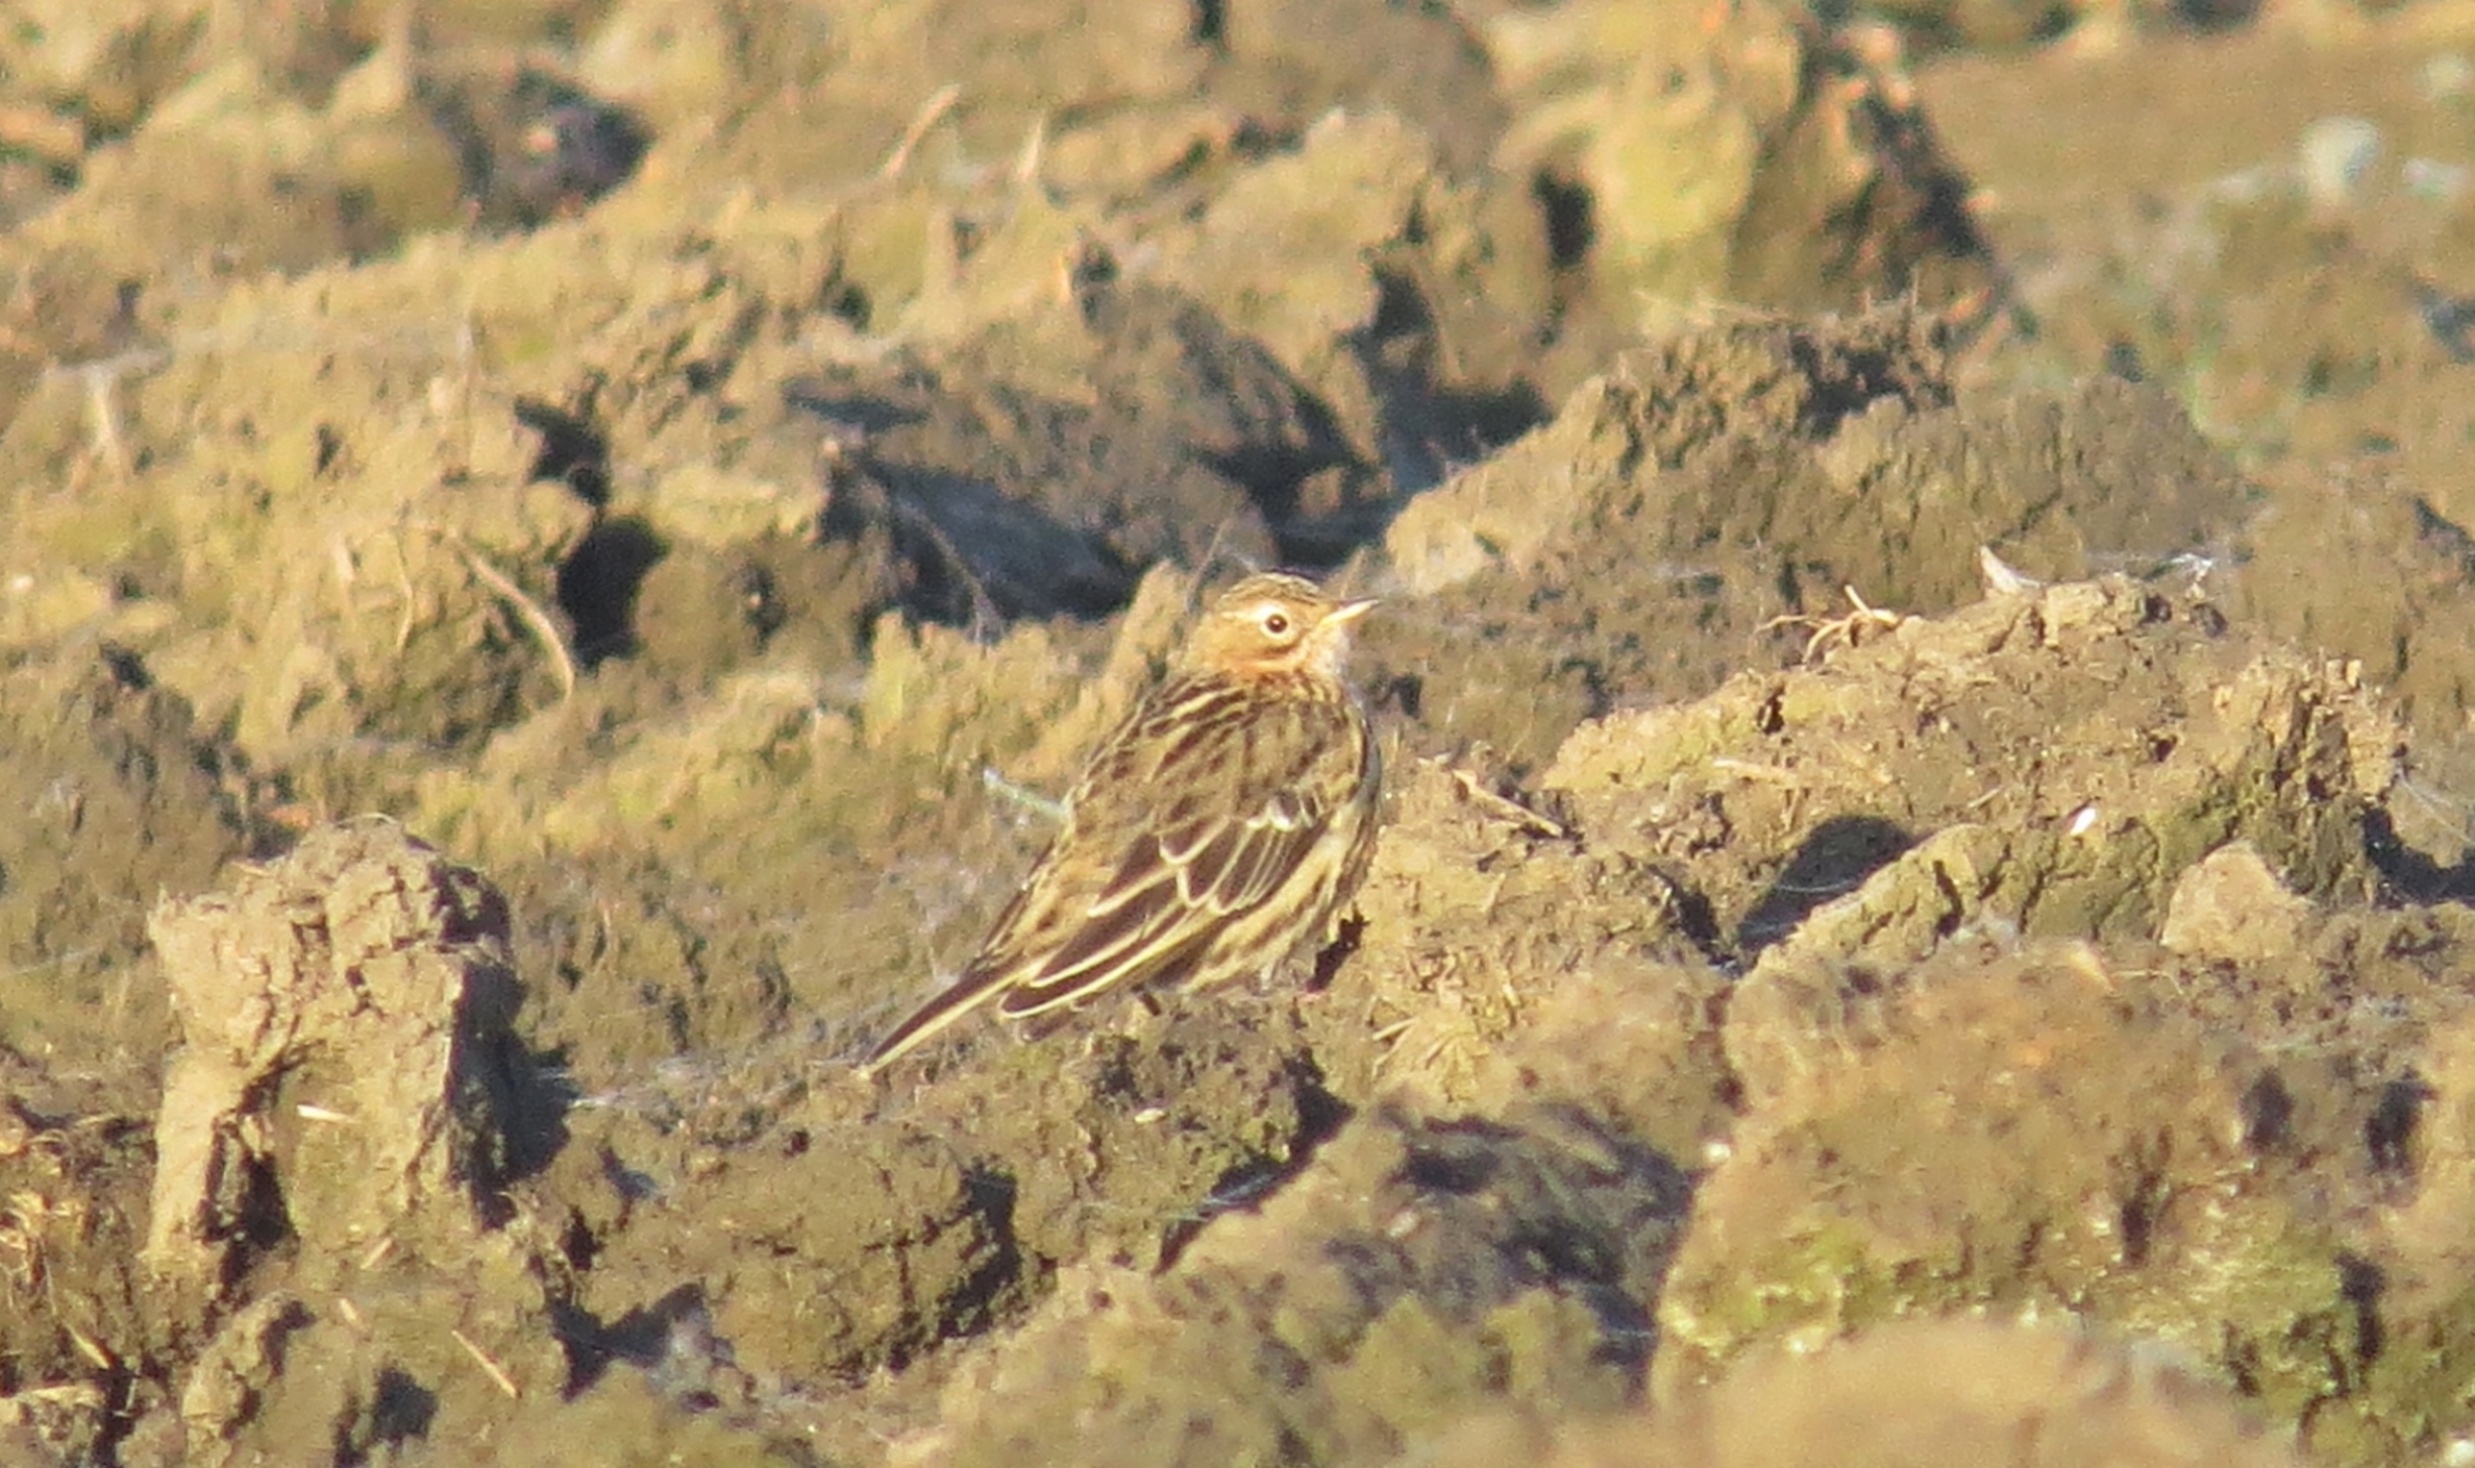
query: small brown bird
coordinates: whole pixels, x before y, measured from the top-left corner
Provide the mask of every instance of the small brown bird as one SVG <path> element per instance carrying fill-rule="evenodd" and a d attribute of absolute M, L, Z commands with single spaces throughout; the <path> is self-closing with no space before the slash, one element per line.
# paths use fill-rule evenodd
<path fill-rule="evenodd" d="M 1009 1021 L 1050 1014 L 1116 987 L 1172 983 L 1198 987 L 1269 972 L 1306 947 L 1328 941 L 1372 854 L 1380 762 L 1363 710 L 1342 675 L 1350 628 L 1375 602 L 1336 600 L 1302 577 L 1270 572 L 1246 577 L 1219 596 L 1186 645 L 1176 666 L 1097 750 L 1067 799 L 1065 821 L 962 975 L 885 1035 L 860 1069 L 875 1072 L 990 1000 Z"/>

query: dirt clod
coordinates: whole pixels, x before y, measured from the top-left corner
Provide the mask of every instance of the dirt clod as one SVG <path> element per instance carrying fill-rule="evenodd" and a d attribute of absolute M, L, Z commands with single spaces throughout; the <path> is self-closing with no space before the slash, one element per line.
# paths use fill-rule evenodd
<path fill-rule="evenodd" d="M 2459 2 L 2226 4 L 1072 3 L 543 0 L 405 5 L 18 5 L 0 38 L 0 1068 L 0 1458 L 100 1467 L 597 1462 L 1710 1463 L 1959 1458 L 2387 1467 L 2475 1442 L 2475 1005 L 2475 395 L 2465 391 L 2475 259 Z M 1353 659 L 1389 769 L 1373 867 L 1328 952 L 1227 993 L 1111 993 L 1040 1032 L 969 1021 L 877 1076 L 852 1067 L 900 1012 L 962 968 L 1057 826 L 1057 801 L 1230 575 L 1280 562 L 1377 600 Z"/>

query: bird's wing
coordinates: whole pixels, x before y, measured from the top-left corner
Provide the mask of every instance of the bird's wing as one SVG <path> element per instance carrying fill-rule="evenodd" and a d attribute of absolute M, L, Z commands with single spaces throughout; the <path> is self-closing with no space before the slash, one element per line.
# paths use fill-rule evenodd
<path fill-rule="evenodd" d="M 1320 838 L 1335 814 L 1290 760 L 1246 759 L 1241 748 L 1198 739 L 1181 756 L 1218 780 L 1195 780 L 1190 770 L 1165 766 L 1155 773 L 1152 790 L 1183 789 L 1188 797 L 1111 825 L 1129 833 L 1115 861 L 1096 860 L 1076 892 L 1057 892 L 1051 942 L 1032 944 L 1004 989 L 999 1011 L 1010 1018 L 1027 1018 L 1122 982 L 1142 982 L 1194 961 L 1230 915 L 1251 909 L 1269 898 Z M 1274 748 L 1312 749 L 1308 741 L 1277 741 Z M 1118 811 L 1094 813 L 1113 821 Z"/>

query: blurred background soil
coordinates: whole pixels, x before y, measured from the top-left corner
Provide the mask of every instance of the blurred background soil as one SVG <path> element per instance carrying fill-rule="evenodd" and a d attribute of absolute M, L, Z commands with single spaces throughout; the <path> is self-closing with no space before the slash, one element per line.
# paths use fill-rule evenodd
<path fill-rule="evenodd" d="M 1853 1463 L 2406 1463 L 2475 1452 L 2475 3 L 2435 0 L 1055 4 L 102 0 L 0 7 L 0 809 L 0 1177 L 0 1459 L 12 1463 Z M 1387 829 L 1346 939 L 1291 988 L 1108 1004 L 1039 1040 L 973 1026 L 871 1085 L 850 1070 L 869 1039 L 960 965 L 1039 847 L 1082 755 L 1158 671 L 1208 587 L 1275 563 L 1384 598 L 1355 664 L 1388 748 Z"/>

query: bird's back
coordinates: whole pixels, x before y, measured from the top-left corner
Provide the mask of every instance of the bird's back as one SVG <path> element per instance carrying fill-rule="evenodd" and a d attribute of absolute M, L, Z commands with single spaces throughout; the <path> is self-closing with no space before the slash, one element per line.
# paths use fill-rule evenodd
<path fill-rule="evenodd" d="M 1193 671 L 1161 685 L 1102 748 L 1073 792 L 1067 823 L 962 980 L 1002 988 L 1001 1012 L 1024 1018 L 1119 984 L 1211 982 L 1237 968 L 1277 961 L 1253 952 L 1227 952 L 1248 929 L 1242 918 L 1274 900 L 1300 878 L 1315 878 L 1317 848 L 1338 839 L 1349 849 L 1321 885 L 1334 886 L 1355 859 L 1359 832 L 1370 827 L 1358 799 L 1372 750 L 1363 719 L 1347 690 L 1298 673 L 1288 686 Z"/>

